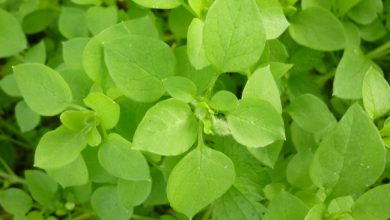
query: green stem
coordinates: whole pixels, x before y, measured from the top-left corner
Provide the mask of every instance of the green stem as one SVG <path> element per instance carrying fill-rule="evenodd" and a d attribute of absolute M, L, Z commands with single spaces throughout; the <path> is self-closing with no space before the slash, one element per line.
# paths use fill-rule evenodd
<path fill-rule="evenodd" d="M 29 144 L 16 140 L 4 135 L 5 136 L 1 135 L 3 136 L 0 136 L 0 140 L 5 140 L 13 143 L 17 145 L 21 146 L 25 148 L 30 149 L 32 148 L 32 144 L 31 147 Z"/>
<path fill-rule="evenodd" d="M 137 220 L 159 220 L 156 218 L 148 217 L 134 214 L 132 217 L 132 219 Z"/>
<path fill-rule="evenodd" d="M 378 47 L 366 54 L 366 57 L 371 59 L 375 59 L 380 57 L 386 54 L 390 53 L 390 41 L 389 41 L 384 44 Z"/>
<path fill-rule="evenodd" d="M 197 147 L 202 148 L 204 147 L 203 132 L 203 123 L 201 122 L 199 122 L 198 131 L 198 140 Z"/>
<path fill-rule="evenodd" d="M 26 183 L 25 180 L 15 175 L 11 175 L 7 173 L 3 172 L 0 171 L 0 178 L 6 179 L 12 183 L 10 184 L 24 184 Z"/>
<path fill-rule="evenodd" d="M 9 173 L 10 175 L 15 176 L 17 175 L 13 172 L 13 171 L 4 160 L 1 156 L 0 159 L 1 166 L 2 164 L 5 169 L 5 171 Z"/>
<path fill-rule="evenodd" d="M 19 130 L 5 121 L 4 120 L 0 120 L 0 126 L 4 127 L 5 128 L 9 131 L 13 133 L 15 135 L 20 139 L 26 142 L 26 144 L 32 145 L 32 143 L 26 138 L 24 136 Z"/>

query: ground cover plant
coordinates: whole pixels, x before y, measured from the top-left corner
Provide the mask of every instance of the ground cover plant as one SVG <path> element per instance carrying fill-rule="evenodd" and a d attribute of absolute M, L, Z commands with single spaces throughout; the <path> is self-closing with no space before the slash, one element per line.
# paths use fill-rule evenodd
<path fill-rule="evenodd" d="M 390 131 L 390 0 L 72 0 L 0 0 L 0 219 L 65 219 L 208 220 L 386 220 L 390 218 L 390 165 L 389 161 Z"/>

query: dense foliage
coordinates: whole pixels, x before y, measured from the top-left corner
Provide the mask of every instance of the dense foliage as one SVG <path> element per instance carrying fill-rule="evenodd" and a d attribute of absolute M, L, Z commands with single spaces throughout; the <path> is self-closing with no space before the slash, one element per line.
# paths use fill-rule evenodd
<path fill-rule="evenodd" d="M 0 0 L 0 208 L 0 219 L 35 220 L 47 219 L 158 220 L 210 219 L 215 220 L 385 220 L 390 218 L 390 162 L 389 158 L 390 136 L 390 0 L 112 0 Z"/>

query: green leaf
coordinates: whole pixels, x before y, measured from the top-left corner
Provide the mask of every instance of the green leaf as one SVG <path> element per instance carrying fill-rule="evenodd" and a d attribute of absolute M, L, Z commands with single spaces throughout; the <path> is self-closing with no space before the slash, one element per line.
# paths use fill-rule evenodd
<path fill-rule="evenodd" d="M 336 214 L 344 212 L 350 212 L 351 208 L 354 203 L 354 200 L 352 196 L 345 196 L 341 197 L 338 197 L 334 199 L 331 201 L 330 202 L 328 206 L 328 213 L 332 215 L 332 214 Z"/>
<path fill-rule="evenodd" d="M 389 208 L 390 204 L 390 200 L 388 195 L 390 194 L 390 184 L 385 184 L 376 187 L 367 191 L 367 192 L 360 196 L 352 207 L 352 215 L 355 220 L 382 220 L 390 218 L 390 212 Z"/>
<path fill-rule="evenodd" d="M 348 15 L 351 19 L 360 24 L 368 24 L 372 22 L 378 15 L 378 4 L 382 4 L 382 1 L 378 0 L 360 0 L 358 4 L 357 4 L 349 11 Z"/>
<path fill-rule="evenodd" d="M 96 111 L 98 117 L 100 118 L 101 122 L 105 129 L 110 129 L 114 127 L 117 123 L 119 119 L 120 113 L 120 108 L 118 104 L 110 98 L 107 96 L 101 93 L 94 92 L 90 94 L 84 99 L 84 103 L 89 107 Z"/>
<path fill-rule="evenodd" d="M 359 29 L 360 31 L 360 35 L 363 40 L 368 41 L 374 41 L 378 40 L 384 36 L 387 32 L 386 28 L 379 17 L 372 22 L 366 25 L 362 26 L 361 25 Z"/>
<path fill-rule="evenodd" d="M 271 168 L 274 168 L 274 166 L 278 158 L 283 146 L 284 142 L 285 141 L 275 141 L 275 142 L 269 145 L 265 146 L 261 148 L 254 148 L 248 147 L 247 149 L 252 156 L 253 156 L 259 161 L 265 165 Z"/>
<path fill-rule="evenodd" d="M 46 47 L 44 41 L 41 41 L 41 42 L 35 45 L 28 50 L 24 56 L 24 62 L 27 63 L 38 63 L 45 64 L 46 58 Z"/>
<path fill-rule="evenodd" d="M 363 190 L 375 182 L 383 172 L 385 164 L 385 150 L 379 133 L 367 114 L 361 108 L 357 103 L 347 111 L 332 133 L 329 134 L 321 143 L 314 155 L 313 161 L 311 165 L 311 177 L 314 183 L 319 187 L 324 187 L 328 195 L 332 198 L 339 196 L 349 195 Z"/>
<path fill-rule="evenodd" d="M 100 148 L 93 148 L 87 147 L 82 153 L 82 155 L 84 159 L 88 169 L 89 179 L 90 181 L 98 183 L 104 183 L 109 182 L 114 180 L 114 177 L 109 174 L 100 164 L 99 160 L 98 159 L 98 152 Z"/>
<path fill-rule="evenodd" d="M 216 66 L 220 72 L 236 72 L 245 71 L 252 66 L 259 60 L 265 45 L 265 31 L 262 23 L 262 19 L 258 8 L 256 4 L 255 0 L 243 0 L 239 1 L 231 0 L 216 0 L 210 7 L 205 20 L 203 37 L 205 53 L 211 63 Z"/>
<path fill-rule="evenodd" d="M 70 0 L 73 2 L 77 4 L 84 5 L 92 4 L 97 5 L 101 4 L 102 0 Z"/>
<path fill-rule="evenodd" d="M 22 132 L 26 132 L 29 131 L 33 129 L 39 124 L 40 120 L 40 116 L 36 113 L 30 109 L 24 101 L 20 101 L 15 107 L 15 117 L 18 124 Z"/>
<path fill-rule="evenodd" d="M 367 71 L 365 78 L 364 76 L 362 92 L 364 106 L 366 111 L 367 111 L 371 118 L 375 119 L 384 115 L 390 110 L 390 88 L 389 84 L 379 71 L 372 67 Z"/>
<path fill-rule="evenodd" d="M 183 153 L 192 147 L 197 137 L 197 121 L 189 106 L 185 103 L 181 101 L 173 99 L 170 99 L 159 102 L 148 110 L 136 129 L 133 140 L 133 148 L 136 149 L 146 151 L 160 155 L 177 155 Z"/>
<path fill-rule="evenodd" d="M 55 21 L 57 20 L 58 14 L 59 14 L 57 10 L 55 10 L 47 8 L 43 8 L 43 9 L 34 10 L 23 17 L 22 23 L 23 31 L 27 34 L 35 34 L 45 30 L 47 28 Z"/>
<path fill-rule="evenodd" d="M 43 205 L 46 205 L 54 200 L 58 189 L 58 186 L 56 182 L 45 173 L 41 171 L 37 170 L 28 170 L 24 172 L 26 173 L 25 174 L 27 186 L 33 198 L 38 202 Z"/>
<path fill-rule="evenodd" d="M 207 58 L 205 53 L 203 39 L 203 31 L 204 25 L 203 21 L 197 18 L 194 18 L 188 28 L 187 39 L 187 53 L 189 60 L 194 68 L 199 70 L 205 68 L 205 67 L 210 65 L 210 63 Z"/>
<path fill-rule="evenodd" d="M 5 211 L 14 215 L 27 213 L 32 207 L 33 206 L 33 202 L 30 196 L 26 193 L 20 189 L 16 188 L 9 188 L 4 190 L 0 191 L 0 204 Z"/>
<path fill-rule="evenodd" d="M 213 207 L 213 220 L 249 220 L 260 219 L 262 218 L 261 213 L 258 212 L 256 205 L 246 198 L 246 196 L 235 187 L 231 187 L 223 196 L 216 201 Z"/>
<path fill-rule="evenodd" d="M 20 24 L 16 18 L 12 15 L 6 11 L 0 8 L 0 22 L 1 20 L 0 29 L 0 34 L 1 38 L 0 45 L 0 58 L 7 57 L 15 55 L 23 50 L 27 47 L 27 41 Z"/>
<path fill-rule="evenodd" d="M 285 138 L 283 121 L 280 114 L 277 111 L 269 102 L 259 99 L 248 98 L 240 100 L 237 108 L 226 116 L 231 130 L 232 135 L 236 141 L 248 147 L 252 147 L 254 148 L 267 146 L 277 140 L 284 140 Z"/>
<path fill-rule="evenodd" d="M 352 8 L 362 0 L 347 0 L 345 1 L 334 1 L 333 4 L 334 7 L 337 12 L 337 14 L 342 15 L 346 14 Z"/>
<path fill-rule="evenodd" d="M 302 128 L 308 132 L 313 133 L 317 135 L 323 135 L 332 130 L 336 126 L 337 122 L 334 116 L 330 111 L 327 106 L 322 100 L 315 96 L 310 94 L 304 94 L 294 99 L 291 103 L 287 109 L 287 111 L 297 125 Z"/>
<path fill-rule="evenodd" d="M 78 8 L 72 7 L 62 7 L 62 10 L 60 15 L 59 18 L 58 28 L 61 34 L 65 37 L 69 39 L 76 37 L 87 37 L 88 35 L 88 31 L 86 21 L 86 12 L 83 10 Z"/>
<path fill-rule="evenodd" d="M 194 16 L 188 10 L 183 7 L 178 7 L 176 8 L 171 10 L 169 14 L 168 21 L 168 25 L 171 32 L 172 32 L 176 39 L 183 39 L 187 38 L 187 32 L 190 24 Z M 202 39 L 203 38 L 199 39 L 202 40 Z"/>
<path fill-rule="evenodd" d="M 87 76 L 83 70 L 82 68 L 68 68 L 66 67 L 62 69 L 59 72 L 61 75 L 65 80 L 69 86 L 72 92 L 72 96 L 73 98 L 72 102 L 76 104 L 82 105 L 83 104 L 83 100 L 89 93 L 92 87 L 92 82 Z"/>
<path fill-rule="evenodd" d="M 180 6 L 181 2 L 178 0 L 132 0 L 136 3 L 144 7 L 156 9 L 171 9 Z"/>
<path fill-rule="evenodd" d="M 90 40 L 90 38 L 83 38 L 79 37 L 81 38 L 73 38 L 70 40 L 64 42 L 63 45 L 63 56 L 64 62 L 67 66 L 71 67 L 82 68 L 82 57 L 84 49 L 87 44 Z"/>
<path fill-rule="evenodd" d="M 79 156 L 81 151 L 85 148 L 87 143 L 83 134 L 79 132 L 75 132 L 70 130 L 63 126 L 60 126 L 55 130 L 47 132 L 40 140 L 36 149 L 35 156 L 35 161 L 34 165 L 41 168 L 48 169 L 53 169 L 61 167 L 70 163 L 75 160 Z"/>
<path fill-rule="evenodd" d="M 10 74 L 3 77 L 0 82 L 0 87 L 7 95 L 16 97 L 20 97 L 21 95 L 21 93 L 18 87 L 14 74 Z"/>
<path fill-rule="evenodd" d="M 345 46 L 345 39 L 343 27 L 340 21 L 329 11 L 323 8 L 317 7 L 310 7 L 299 12 L 293 19 L 289 28 L 289 32 L 292 38 L 298 43 L 304 46 L 314 49 L 322 51 L 331 51 L 343 49 Z"/>
<path fill-rule="evenodd" d="M 311 152 L 310 148 L 305 149 L 300 151 L 292 157 L 287 166 L 286 171 L 286 175 L 288 182 L 295 186 L 305 189 L 310 188 L 313 184 L 310 178 L 310 165 L 312 161 L 313 157 L 313 153 Z"/>
<path fill-rule="evenodd" d="M 342 58 L 337 67 L 334 80 L 333 89 L 333 95 L 345 99 L 358 99 L 362 98 L 362 89 L 364 78 L 371 65 L 371 61 L 364 56 L 359 50 L 345 50 Z"/>
<path fill-rule="evenodd" d="M 141 37 L 133 35 L 104 43 L 105 59 L 110 75 L 118 88 L 122 91 L 124 95 L 136 101 L 145 102 L 152 102 L 158 100 L 164 93 L 164 89 L 162 84 L 162 80 L 167 77 L 174 75 L 174 71 L 176 62 L 174 55 L 170 47 L 162 41 L 157 39 Z"/>
<path fill-rule="evenodd" d="M 188 103 L 194 100 L 197 93 L 197 89 L 195 84 L 189 79 L 185 77 L 179 76 L 173 76 L 163 80 L 163 86 L 170 96 L 174 98 L 182 101 Z"/>
<path fill-rule="evenodd" d="M 282 107 L 280 97 L 280 93 L 277 85 L 271 72 L 270 65 L 258 69 L 251 75 L 246 84 L 243 91 L 242 98 L 255 98 L 262 99 L 271 103 L 276 110 L 280 113 L 282 113 Z"/>
<path fill-rule="evenodd" d="M 96 6 L 94 7 L 89 7 L 86 13 L 86 23 L 88 28 L 93 35 L 95 35 L 99 33 L 103 30 L 117 23 L 117 11 L 116 7 L 113 6 L 109 7 L 100 7 Z"/>
<path fill-rule="evenodd" d="M 289 193 L 284 191 L 282 191 L 272 200 L 264 217 L 264 220 L 300 220 L 304 219 L 305 216 L 309 209 L 300 199 Z"/>
<path fill-rule="evenodd" d="M 88 175 L 88 170 L 85 162 L 82 156 L 78 156 L 77 159 L 70 163 L 59 168 L 53 169 L 48 169 L 46 170 L 49 176 L 52 178 L 64 188 L 66 188 L 72 186 L 78 186 L 87 184 L 89 176 Z"/>
<path fill-rule="evenodd" d="M 218 111 L 224 112 L 228 112 L 234 110 L 238 105 L 238 99 L 236 96 L 236 95 L 229 91 L 225 90 L 220 90 L 212 96 L 209 103 L 210 107 Z"/>
<path fill-rule="evenodd" d="M 265 29 L 266 37 L 267 40 L 274 39 L 278 38 L 287 28 L 289 24 L 285 16 L 283 11 L 283 7 L 281 5 L 278 0 L 256 0 L 258 7 L 260 11 L 261 19 L 263 23 Z"/>
<path fill-rule="evenodd" d="M 168 179 L 167 192 L 169 202 L 174 209 L 187 215 L 187 217 L 191 218 L 203 208 L 218 198 L 230 188 L 235 179 L 234 165 L 228 157 L 222 153 L 211 149 L 205 146 L 197 148 L 186 155 L 175 167 L 172 171 Z"/>
<path fill-rule="evenodd" d="M 117 191 L 120 198 L 122 202 L 125 207 L 130 208 L 141 204 L 146 200 L 150 193 L 152 184 L 151 180 L 146 180 L 132 181 L 119 179 L 118 182 Z"/>
<path fill-rule="evenodd" d="M 36 63 L 30 63 L 26 64 L 21 64 L 14 67 L 15 78 L 22 95 L 29 107 L 38 114 L 46 116 L 52 116 L 60 113 L 69 105 L 72 100 L 71 90 L 65 81 L 59 74 L 59 73 L 44 65 Z"/>
<path fill-rule="evenodd" d="M 98 155 L 99 161 L 103 168 L 109 173 L 114 176 L 127 180 L 150 180 L 149 168 L 146 160 L 143 155 L 139 152 L 135 150 L 131 149 L 131 143 L 119 135 L 112 132 L 105 140 L 100 147 Z"/>
<path fill-rule="evenodd" d="M 126 209 L 121 202 L 117 193 L 116 187 L 112 186 L 104 186 L 99 188 L 92 194 L 91 199 L 92 208 L 93 208 L 99 218 L 103 220 L 111 220 L 115 216 L 115 220 L 128 220 L 132 216 L 133 212 L 133 208 Z"/>

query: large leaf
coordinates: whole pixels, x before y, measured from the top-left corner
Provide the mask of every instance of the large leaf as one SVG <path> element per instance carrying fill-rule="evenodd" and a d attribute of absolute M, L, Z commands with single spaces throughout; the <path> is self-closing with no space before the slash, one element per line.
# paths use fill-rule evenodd
<path fill-rule="evenodd" d="M 176 63 L 173 52 L 170 47 L 161 40 L 133 35 L 107 42 L 104 45 L 105 60 L 110 74 L 114 82 L 124 95 L 136 101 L 145 102 L 152 102 L 157 100 L 163 95 L 165 91 L 163 87 L 162 80 L 174 74 L 174 71 Z"/>
<path fill-rule="evenodd" d="M 319 147 L 315 153 L 313 161 L 311 165 L 311 176 L 314 183 L 319 187 L 324 187 L 329 196 L 333 198 L 339 196 L 349 195 L 363 190 L 375 182 L 383 172 L 385 164 L 385 152 L 384 145 L 377 129 L 368 116 L 357 103 L 348 110 L 332 133 L 322 141 Z"/>
<path fill-rule="evenodd" d="M 27 186 L 33 198 L 40 203 L 40 204 L 45 205 L 49 203 L 54 200 L 58 189 L 58 186 L 56 182 L 45 173 L 39 170 L 26 170 L 25 173 Z"/>
<path fill-rule="evenodd" d="M 101 122 L 105 129 L 110 129 L 114 127 L 117 123 L 119 119 L 120 113 L 120 108 L 118 104 L 109 97 L 101 93 L 91 93 L 84 99 L 84 103 L 89 107 L 96 111 L 98 117 L 100 118 Z"/>
<path fill-rule="evenodd" d="M 342 25 L 340 21 L 329 11 L 323 8 L 317 7 L 310 7 L 299 12 L 293 19 L 289 28 L 289 32 L 292 38 L 298 43 L 304 46 L 314 49 L 324 51 L 330 51 L 343 49 L 345 46 L 345 41 L 344 30 Z"/>
<path fill-rule="evenodd" d="M 46 116 L 50 116 L 58 114 L 68 106 L 72 100 L 72 96 L 71 91 L 65 80 L 64 80 L 59 73 L 48 67 L 42 64 L 34 63 L 16 65 L 14 68 L 14 72 L 17 83 L 23 97 L 30 108 L 38 114 Z"/>
<path fill-rule="evenodd" d="M 27 41 L 25 37 L 20 24 L 14 16 L 2 9 L 0 9 L 0 22 L 1 20 L 0 27 L 0 58 L 14 55 L 18 53 L 27 47 Z"/>
<path fill-rule="evenodd" d="M 268 210 L 264 217 L 264 220 L 300 220 L 304 219 L 305 216 L 309 209 L 300 199 L 293 195 L 287 192 L 283 191 L 282 191 L 272 200 L 268 208 Z"/>
<path fill-rule="evenodd" d="M 216 0 L 211 6 L 207 14 L 204 26 L 204 48 L 209 61 L 218 68 L 221 72 L 238 72 L 247 70 L 259 60 L 265 45 L 265 31 L 262 23 L 262 19 L 255 0 Z"/>
<path fill-rule="evenodd" d="M 231 160 L 227 156 L 220 152 L 211 149 L 205 146 L 201 146 L 187 154 L 175 167 L 172 171 L 168 179 L 167 192 L 169 202 L 174 209 L 185 214 L 190 218 L 191 218 L 203 208 L 215 200 L 228 190 L 235 180 L 235 175 L 234 166 Z"/>
<path fill-rule="evenodd" d="M 203 39 L 203 33 L 204 25 L 203 21 L 197 18 L 194 18 L 191 23 L 188 29 L 187 38 L 187 52 L 189 60 L 193 66 L 197 69 L 201 69 L 209 65 L 210 65 L 210 63 L 207 58 L 205 53 Z"/>
<path fill-rule="evenodd" d="M 83 133 L 79 132 L 72 131 L 68 129 L 64 126 L 60 126 L 55 130 L 47 132 L 40 140 L 36 149 L 35 156 L 35 166 L 46 169 L 54 169 L 59 168 L 70 163 L 76 159 L 80 155 L 81 151 L 85 148 L 87 144 Z"/>
<path fill-rule="evenodd" d="M 287 28 L 289 24 L 285 16 L 283 11 L 283 7 L 281 5 L 278 0 L 256 0 L 264 26 L 267 40 L 274 39 L 278 38 Z"/>
<path fill-rule="evenodd" d="M 226 116 L 229 124 L 232 135 L 236 141 L 248 147 L 264 147 L 276 141 L 285 139 L 284 129 L 282 117 L 277 111 L 269 102 L 260 99 L 249 98 L 240 100 L 237 108 Z"/>
<path fill-rule="evenodd" d="M 8 212 L 15 215 L 22 214 L 26 213 L 28 211 L 32 208 L 33 204 L 33 202 L 30 196 L 25 192 L 20 189 L 16 188 L 8 188 L 8 189 L 1 191 L 0 192 L 0 204 L 3 209 Z"/>
<path fill-rule="evenodd" d="M 177 155 L 185 152 L 192 146 L 196 139 L 197 133 L 197 121 L 189 106 L 184 102 L 173 99 L 169 99 L 160 102 L 148 110 L 136 129 L 133 140 L 133 148 L 136 149 L 150 152 L 161 155 Z"/>
<path fill-rule="evenodd" d="M 355 203 L 352 207 L 352 215 L 355 220 L 382 220 L 390 218 L 390 197 L 389 199 L 390 191 L 390 184 L 384 184 L 386 185 L 381 185 L 371 189 L 359 197 Z"/>

